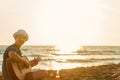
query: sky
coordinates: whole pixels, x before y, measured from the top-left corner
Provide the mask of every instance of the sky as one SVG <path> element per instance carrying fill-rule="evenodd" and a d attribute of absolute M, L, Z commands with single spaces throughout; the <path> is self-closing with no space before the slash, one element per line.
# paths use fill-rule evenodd
<path fill-rule="evenodd" d="M 19 29 L 24 29 L 29 35 L 29 40 L 24 44 L 27 45 L 56 45 L 61 49 L 66 51 L 76 49 L 83 45 L 120 45 L 120 17 L 120 0 L 0 0 L 0 45 L 9 45 L 13 43 L 14 43 L 13 33 L 17 31 Z"/>

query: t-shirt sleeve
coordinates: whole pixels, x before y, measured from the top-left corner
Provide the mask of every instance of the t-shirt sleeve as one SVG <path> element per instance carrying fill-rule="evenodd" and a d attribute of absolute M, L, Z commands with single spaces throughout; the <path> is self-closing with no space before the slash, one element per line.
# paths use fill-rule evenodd
<path fill-rule="evenodd" d="M 14 52 L 18 53 L 18 51 L 15 47 L 11 47 L 7 49 L 8 56 L 9 58 L 9 53 L 10 51 L 14 51 Z"/>

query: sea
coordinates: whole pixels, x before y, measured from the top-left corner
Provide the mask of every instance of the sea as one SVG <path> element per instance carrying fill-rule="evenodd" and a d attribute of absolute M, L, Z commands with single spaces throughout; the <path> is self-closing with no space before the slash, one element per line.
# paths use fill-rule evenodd
<path fill-rule="evenodd" d="M 44 46 L 23 46 L 21 49 L 23 55 L 27 56 L 29 60 L 35 59 L 33 58 L 36 57 L 41 57 L 41 61 L 38 63 L 39 64 L 35 66 L 31 69 L 39 69 L 50 70 L 54 70 L 69 69 L 79 67 L 85 67 L 96 66 L 100 65 L 113 64 L 113 63 L 115 64 L 120 63 L 120 46 L 81 46 L 83 47 L 79 49 L 69 53 L 59 53 L 59 51 L 54 49 L 51 50 L 54 53 L 50 53 L 50 50 L 51 48 L 55 48 L 56 47 Z M 3 58 L 3 54 L 5 50 L 8 46 L 6 45 L 0 45 L 0 70 L 1 70 Z M 48 49 L 49 47 L 49 51 Z M 43 51 L 45 52 L 42 52 Z"/>

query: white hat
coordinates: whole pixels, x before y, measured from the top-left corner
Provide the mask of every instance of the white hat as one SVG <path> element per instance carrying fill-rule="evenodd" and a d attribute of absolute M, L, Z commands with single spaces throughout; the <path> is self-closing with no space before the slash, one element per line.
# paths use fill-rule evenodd
<path fill-rule="evenodd" d="M 14 39 L 17 35 L 22 34 L 26 37 L 26 42 L 28 39 L 28 34 L 25 32 L 26 31 L 21 29 L 19 30 L 13 34 Z"/>

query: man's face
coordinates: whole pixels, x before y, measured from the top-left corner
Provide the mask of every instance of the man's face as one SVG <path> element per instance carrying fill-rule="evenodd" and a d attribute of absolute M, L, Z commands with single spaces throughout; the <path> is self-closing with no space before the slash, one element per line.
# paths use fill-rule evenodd
<path fill-rule="evenodd" d="M 26 37 L 22 34 L 20 34 L 15 37 L 15 41 L 18 45 L 22 46 L 20 45 L 24 44 L 25 40 L 26 42 Z"/>

